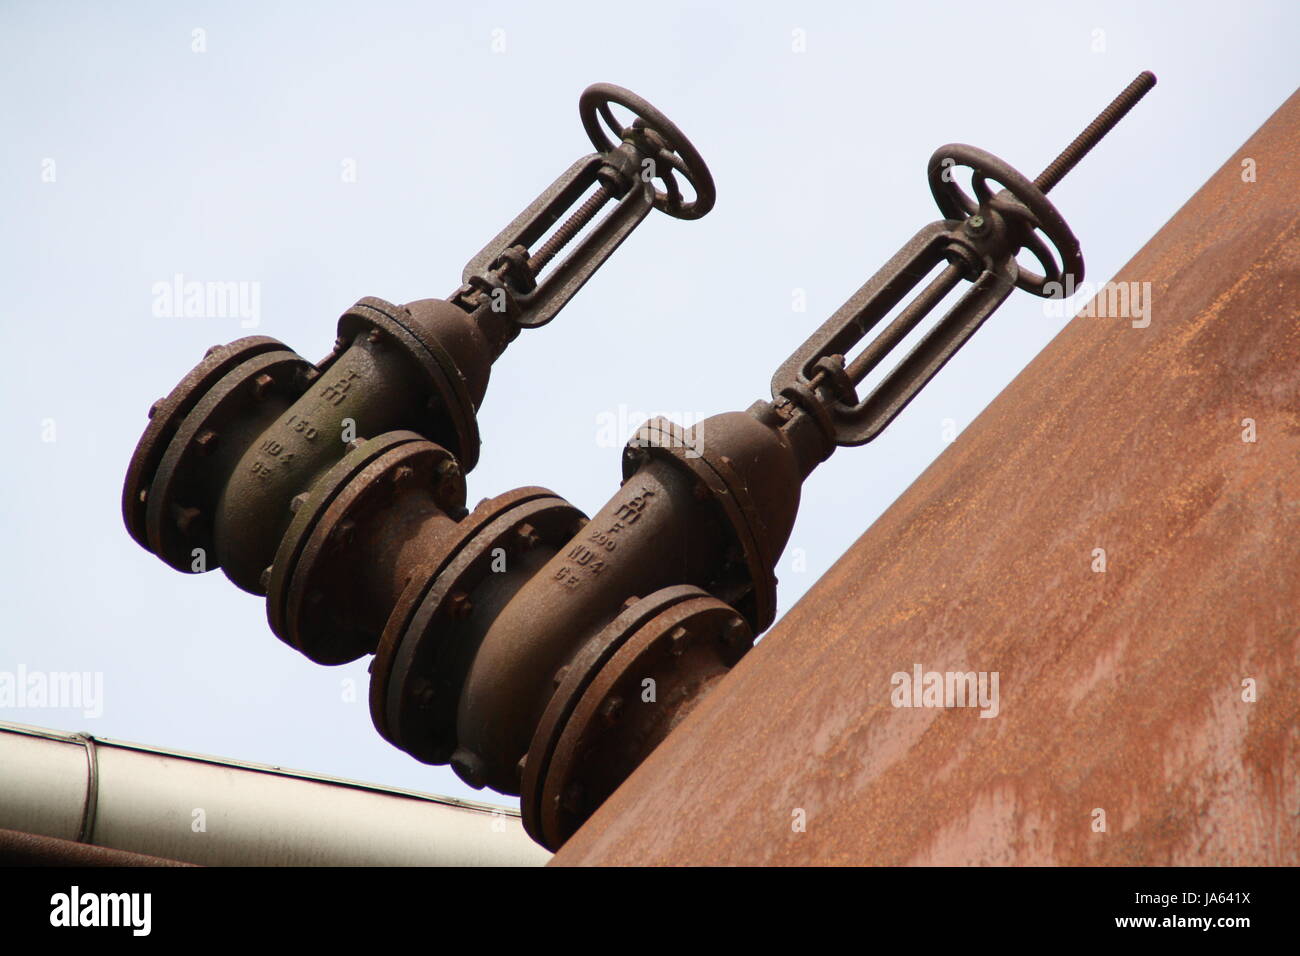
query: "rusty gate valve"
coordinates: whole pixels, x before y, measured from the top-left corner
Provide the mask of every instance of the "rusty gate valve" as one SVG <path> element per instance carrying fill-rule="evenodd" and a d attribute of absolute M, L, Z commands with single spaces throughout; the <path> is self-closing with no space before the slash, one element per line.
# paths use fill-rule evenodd
<path fill-rule="evenodd" d="M 1154 74 L 1143 72 L 1033 181 L 994 155 L 973 146 L 951 143 L 934 152 L 927 166 L 928 185 L 944 218 L 923 228 L 803 344 L 776 372 L 771 385 L 776 417 L 789 423 L 790 437 L 810 455 L 828 456 L 835 447 L 869 443 L 891 422 L 1017 287 L 1039 296 L 1063 298 L 1081 282 L 1085 270 L 1080 246 L 1065 220 L 1046 195 L 1155 83 Z M 862 399 L 855 389 L 963 280 L 972 284 L 917 345 Z M 943 267 L 898 313 L 893 320 L 846 365 L 845 356 L 932 272 Z M 1022 266 L 1016 256 L 1027 251 L 1043 268 L 1041 275 Z M 969 167 L 973 197 L 964 190 L 954 174 L 958 168 Z"/>
<path fill-rule="evenodd" d="M 541 570 L 494 596 L 467 632 L 445 628 L 389 630 L 372 672 L 372 713 L 397 716 L 395 688 L 438 685 L 430 697 L 444 712 L 438 746 L 421 757 L 447 759 L 467 783 L 519 794 L 527 832 L 556 850 L 725 675 L 776 616 L 776 563 L 792 531 L 804 479 L 839 445 L 860 444 L 874 438 L 1017 285 L 1035 294 L 1053 293 L 1046 283 L 1083 272 L 1078 244 L 1044 194 L 1155 82 L 1143 73 L 1035 183 L 988 154 L 970 147 L 944 147 L 930 163 L 930 180 L 945 218 L 923 230 L 788 360 L 773 380 L 773 401 L 709 418 L 691 430 L 657 419 L 645 424 L 624 450 L 622 487 L 569 541 L 555 545 Z M 855 393 L 865 374 L 962 280 L 972 286 L 921 342 L 862 403 Z M 936 266 L 944 269 L 851 364 L 843 357 Z M 418 681 L 389 662 L 435 647 L 459 657 L 453 667 L 426 663 Z M 941 173 L 959 161 L 973 166 L 975 199 L 966 196 Z M 388 737 L 408 749 L 421 738 L 419 710 L 408 703 L 404 733 Z M 1044 275 L 1025 272 L 1015 260 L 1023 248 L 1044 261 Z M 1056 247 L 1059 264 L 1034 233 L 1041 229 Z"/>
<path fill-rule="evenodd" d="M 213 352 L 157 409 L 128 476 L 127 516 L 165 559 L 183 562 L 191 545 L 212 538 L 201 502 L 215 502 L 239 519 L 218 524 L 216 546 L 231 578 L 243 586 L 259 567 L 272 627 L 283 640 L 324 664 L 372 653 L 369 705 L 382 737 L 425 763 L 449 763 L 467 784 L 519 795 L 525 828 L 540 844 L 557 849 L 738 662 L 776 616 L 776 565 L 795 523 L 803 480 L 838 447 L 873 439 L 1017 286 L 1036 294 L 1056 294 L 1051 282 L 1083 275 L 1078 243 L 1044 195 L 1155 82 L 1145 72 L 1033 183 L 974 147 L 945 146 L 929 164 L 930 183 L 945 218 L 922 230 L 784 363 L 773 379 L 772 398 L 685 429 L 658 418 L 641 427 L 623 452 L 621 487 L 591 520 L 551 490 L 526 486 L 463 509 L 463 436 L 443 413 L 453 392 L 430 386 L 441 364 L 413 360 L 430 327 L 478 330 L 445 339 L 453 364 L 483 341 L 505 343 L 524 326 L 544 324 L 652 206 L 685 219 L 705 214 L 713 200 L 712 183 L 689 142 L 646 103 L 615 87 L 593 86 L 582 98 L 583 121 L 599 152 L 579 161 L 473 261 L 453 302 L 399 308 L 366 299 L 346 316 L 350 338 L 318 369 L 269 339 L 249 338 Z M 863 378 L 963 280 L 972 287 L 863 401 L 856 395 Z M 933 269 L 941 271 L 850 364 L 844 356 Z M 312 443 L 362 411 L 367 439 L 324 452 Z M 619 203 L 551 273 L 540 271 L 612 198 Z M 588 188 L 593 194 L 535 253 L 529 249 Z M 973 199 L 943 175 L 959 162 L 973 167 Z M 1015 258 L 1024 249 L 1040 260 L 1042 275 L 1022 270 Z M 611 116 L 611 102 L 641 117 L 623 128 Z M 486 366 L 466 387 L 478 402 L 486 382 Z M 241 529 L 247 540 L 226 544 L 218 533 L 224 526 Z M 694 186 L 696 199 L 683 200 L 678 175 Z"/>
<path fill-rule="evenodd" d="M 373 648 L 375 634 L 359 624 L 307 648 L 287 635 L 329 618 L 320 585 L 341 572 L 326 560 L 342 542 L 371 534 L 385 522 L 378 515 L 399 500 L 422 516 L 432 509 L 452 523 L 464 516 L 464 475 L 477 464 L 480 443 L 476 415 L 486 392 L 491 366 L 521 330 L 549 322 L 653 207 L 679 218 L 699 218 L 713 206 L 715 191 L 707 166 L 682 132 L 649 104 L 620 87 L 597 83 L 579 99 L 582 122 L 598 151 L 579 160 L 466 266 L 461 287 L 447 300 L 427 299 L 401 305 L 365 297 L 340 317 L 334 349 L 315 365 L 274 339 L 258 335 L 213 348 L 167 397 L 156 403 L 129 466 L 121 500 L 125 525 L 135 540 L 177 570 L 196 573 L 221 567 L 236 586 L 259 595 L 272 590 L 270 618 L 277 633 L 317 659 L 337 662 Z M 552 268 L 546 268 L 612 198 L 618 203 Z M 590 188 L 594 194 L 536 249 L 528 252 Z M 625 130 L 612 120 L 611 103 L 633 111 L 639 117 Z M 677 176 L 692 184 L 697 197 L 683 203 Z M 619 137 L 613 144 L 599 128 L 603 118 Z M 287 584 L 290 568 L 299 568 L 299 585 Z M 410 446 L 413 437 L 424 440 L 417 454 Z M 323 548 L 322 533 L 335 543 Z"/>

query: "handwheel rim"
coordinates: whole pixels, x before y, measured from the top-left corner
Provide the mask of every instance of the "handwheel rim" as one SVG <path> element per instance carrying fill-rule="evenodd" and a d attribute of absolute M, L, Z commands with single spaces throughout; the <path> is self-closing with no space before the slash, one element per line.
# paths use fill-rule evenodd
<path fill-rule="evenodd" d="M 949 144 L 935 151 L 927 166 L 927 178 L 936 203 L 945 218 L 964 221 L 984 206 L 990 206 L 1005 217 L 1021 219 L 1027 238 L 1019 247 L 1029 250 L 1044 268 L 1044 274 L 1035 273 L 1018 265 L 1017 287 L 1042 297 L 1053 295 L 1046 290 L 1049 284 L 1078 284 L 1083 279 L 1084 267 L 1080 245 L 1062 215 L 1041 189 L 1007 163 L 987 151 L 964 144 Z M 971 197 L 953 177 L 945 178 L 944 173 L 959 165 L 973 170 L 972 183 L 977 193 L 985 197 L 983 204 Z M 1038 228 L 1046 235 L 1058 256 L 1053 257 L 1049 248 L 1033 230 Z M 990 179 L 1005 188 L 995 195 L 986 186 Z M 1020 209 L 1009 206 L 1013 200 Z"/>
<path fill-rule="evenodd" d="M 586 88 L 580 96 L 579 109 L 582 124 L 595 148 L 603 154 L 618 146 L 607 133 L 616 131 L 621 139 L 625 130 L 614 117 L 609 104 L 614 103 L 633 113 L 636 118 L 632 126 L 650 130 L 668 144 L 668 155 L 661 149 L 655 159 L 669 166 L 667 177 L 679 172 L 690 184 L 696 193 L 695 199 L 686 203 L 662 190 L 655 189 L 655 207 L 675 218 L 690 220 L 701 218 L 713 208 L 716 200 L 716 187 L 706 164 L 688 137 L 659 110 L 647 101 L 623 87 L 608 83 L 597 83 Z"/>

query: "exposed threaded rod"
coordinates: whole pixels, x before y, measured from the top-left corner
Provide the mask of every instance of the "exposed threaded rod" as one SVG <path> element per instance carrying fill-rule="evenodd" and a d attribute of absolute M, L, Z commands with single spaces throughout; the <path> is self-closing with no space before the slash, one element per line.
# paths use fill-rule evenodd
<path fill-rule="evenodd" d="M 965 270 L 959 263 L 949 263 L 900 313 L 885 329 L 869 342 L 865 349 L 849 364 L 846 371 L 851 382 L 855 385 L 861 384 L 864 378 L 963 280 Z"/>
<path fill-rule="evenodd" d="M 1144 71 L 1135 78 L 1046 168 L 1033 183 L 1044 193 L 1049 192 L 1128 112 L 1156 83 L 1156 76 L 1151 71 Z"/>
<path fill-rule="evenodd" d="M 595 215 L 612 196 L 603 184 L 599 184 L 596 190 L 547 240 L 536 253 L 529 258 L 527 265 L 535 276 L 588 224 Z"/>

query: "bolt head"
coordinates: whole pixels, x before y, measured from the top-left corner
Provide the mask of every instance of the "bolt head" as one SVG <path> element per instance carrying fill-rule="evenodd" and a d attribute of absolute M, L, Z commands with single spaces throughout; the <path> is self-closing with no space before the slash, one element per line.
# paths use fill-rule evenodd
<path fill-rule="evenodd" d="M 686 649 L 690 642 L 690 633 L 685 627 L 678 625 L 669 635 L 669 639 L 671 643 L 671 653 L 675 656 L 681 655 Z"/>
<path fill-rule="evenodd" d="M 736 648 L 747 646 L 751 643 L 745 622 L 739 616 L 728 620 L 724 625 L 722 631 L 722 642 L 729 647 Z"/>
<path fill-rule="evenodd" d="M 571 813 L 580 813 L 584 808 L 584 787 L 577 781 L 572 781 L 565 787 L 560 801 L 562 808 Z"/>
<path fill-rule="evenodd" d="M 603 702 L 600 708 L 600 715 L 603 721 L 608 725 L 616 724 L 623 711 L 624 707 L 624 701 L 622 697 L 618 695 L 612 695 Z"/>
<path fill-rule="evenodd" d="M 448 611 L 450 616 L 454 619 L 462 619 L 469 615 L 473 610 L 473 606 L 472 602 L 467 594 L 463 592 L 456 592 L 449 596 L 448 601 Z"/>
<path fill-rule="evenodd" d="M 182 535 L 188 535 L 201 514 L 200 508 L 192 507 L 179 507 L 176 512 L 176 524 L 178 529 Z"/>
<path fill-rule="evenodd" d="M 353 541 L 355 534 L 355 522 L 350 519 L 345 519 L 337 524 L 333 530 L 331 537 L 333 544 L 340 546 L 345 547 Z"/>

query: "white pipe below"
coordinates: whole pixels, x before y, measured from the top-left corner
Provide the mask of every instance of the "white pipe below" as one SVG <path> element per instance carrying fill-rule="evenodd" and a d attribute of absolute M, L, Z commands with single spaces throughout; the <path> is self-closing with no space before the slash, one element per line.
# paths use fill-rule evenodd
<path fill-rule="evenodd" d="M 544 864 L 551 855 L 527 838 L 515 810 L 231 760 L 0 722 L 0 827 L 203 865 L 515 866 Z"/>

